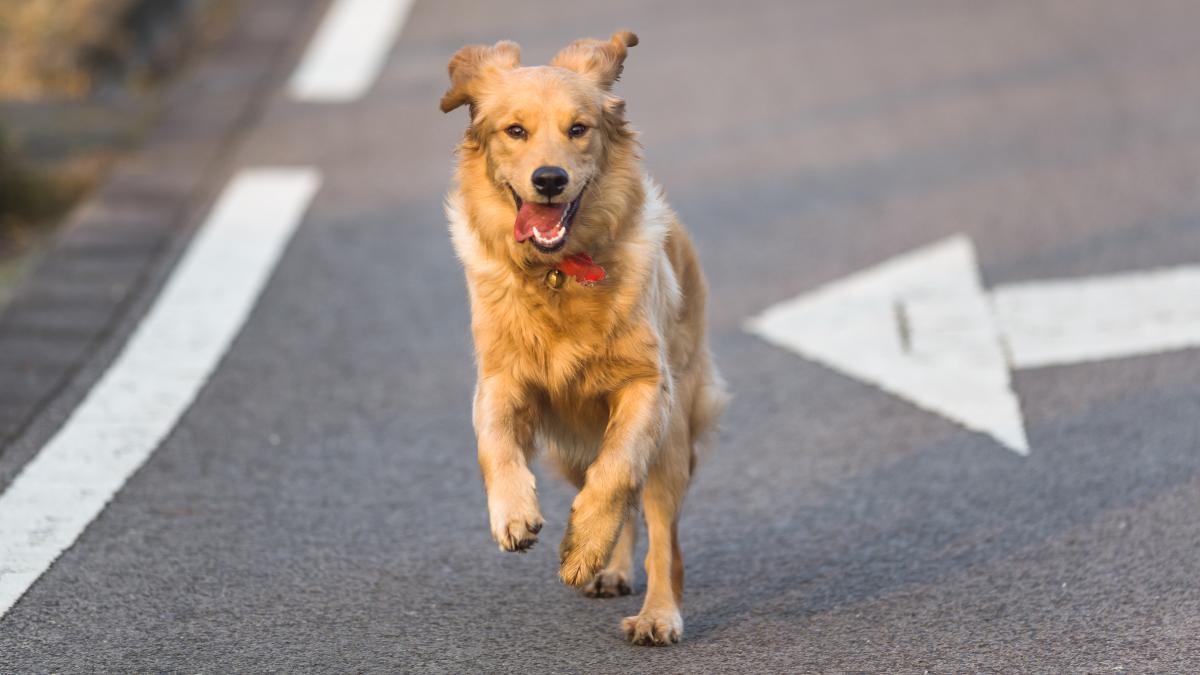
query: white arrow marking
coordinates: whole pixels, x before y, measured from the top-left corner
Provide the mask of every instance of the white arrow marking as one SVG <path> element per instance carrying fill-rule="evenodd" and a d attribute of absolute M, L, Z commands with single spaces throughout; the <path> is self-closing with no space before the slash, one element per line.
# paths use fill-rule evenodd
<path fill-rule="evenodd" d="M 1148 354 L 1172 350 L 1200 347 L 1200 265 L 1099 278 L 1023 283 L 999 287 L 993 291 L 993 301 L 1015 368 L 1031 368 Z"/>
<path fill-rule="evenodd" d="M 771 308 L 747 324 L 750 331 L 771 342 L 867 382 L 991 437 L 1022 454 L 1029 451 L 1017 399 L 1011 388 L 1008 371 L 979 277 L 973 248 L 968 238 L 956 237 L 907 254 Z"/>
<path fill-rule="evenodd" d="M 986 434 L 1023 456 L 1029 451 L 1018 399 L 1011 387 L 1009 367 L 1029 368 L 1200 347 L 1200 266 L 1100 278 L 1024 283 L 995 288 L 990 299 L 981 286 L 973 245 L 966 236 L 956 236 L 901 256 L 775 306 L 747 322 L 747 330 L 785 348 L 871 384 L 971 429 Z"/>

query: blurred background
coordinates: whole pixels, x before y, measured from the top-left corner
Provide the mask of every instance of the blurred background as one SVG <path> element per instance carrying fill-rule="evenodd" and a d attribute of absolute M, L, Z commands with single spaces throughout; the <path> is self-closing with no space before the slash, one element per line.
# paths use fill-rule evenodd
<path fill-rule="evenodd" d="M 101 181 L 114 160 L 133 150 L 160 108 L 160 92 L 185 66 L 189 58 L 213 42 L 236 10 L 237 0 L 5 0 L 0 8 L 0 306 L 7 300 L 18 277 L 35 260 L 39 244 L 66 212 Z"/>

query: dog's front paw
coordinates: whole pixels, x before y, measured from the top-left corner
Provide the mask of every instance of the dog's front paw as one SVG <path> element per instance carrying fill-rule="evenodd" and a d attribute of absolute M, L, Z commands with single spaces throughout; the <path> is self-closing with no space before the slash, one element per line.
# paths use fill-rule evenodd
<path fill-rule="evenodd" d="M 510 552 L 526 552 L 536 544 L 538 540 L 537 536 L 543 526 L 543 522 L 539 515 L 536 520 L 526 520 L 521 518 L 511 519 L 501 526 L 493 529 L 493 535 L 502 550 Z"/>
<path fill-rule="evenodd" d="M 597 575 L 606 562 L 607 552 L 595 546 L 581 545 L 567 546 L 564 539 L 564 546 L 560 553 L 561 562 L 560 567 L 560 578 L 567 585 L 581 589 Z"/>
<path fill-rule="evenodd" d="M 611 570 L 603 570 L 594 577 L 583 589 L 584 595 L 595 598 L 608 598 L 628 595 L 632 594 L 632 588 L 626 575 L 622 572 Z"/>
<path fill-rule="evenodd" d="M 634 644 L 650 646 L 663 646 L 679 642 L 682 637 L 683 629 L 682 619 L 676 608 L 655 610 L 643 610 L 639 615 L 625 618 L 622 622 L 622 628 L 629 640 Z"/>
<path fill-rule="evenodd" d="M 581 519 L 576 511 L 572 515 L 560 547 L 560 578 L 567 585 L 581 589 L 596 577 L 605 566 L 613 547 L 615 536 L 602 523 L 592 522 L 597 519 Z"/>
<path fill-rule="evenodd" d="M 536 544 L 544 522 L 534 499 L 533 503 L 514 504 L 494 504 L 490 507 L 492 536 L 502 550 L 512 552 L 525 552 Z"/>
<path fill-rule="evenodd" d="M 576 498 L 560 548 L 560 577 L 567 585 L 581 589 L 593 579 L 605 566 L 613 549 L 628 507 L 628 500 L 624 494 L 596 496 L 584 489 Z"/>

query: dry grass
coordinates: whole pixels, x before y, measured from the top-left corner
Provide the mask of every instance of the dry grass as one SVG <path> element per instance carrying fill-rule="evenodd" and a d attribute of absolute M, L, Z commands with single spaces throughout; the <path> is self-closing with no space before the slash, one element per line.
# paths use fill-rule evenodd
<path fill-rule="evenodd" d="M 7 126 L 0 120 L 0 262 L 31 248 L 44 233 L 47 225 L 56 221 L 105 174 L 114 157 L 130 150 L 142 125 L 154 115 L 157 85 L 179 68 L 190 49 L 219 35 L 225 15 L 216 10 L 232 8 L 237 0 L 0 0 L 0 109 L 7 113 Z M 49 145 L 36 140 L 51 138 Z"/>
<path fill-rule="evenodd" d="M 0 0 L 0 98 L 30 100 L 49 97 L 78 97 L 88 93 L 93 84 L 86 60 L 88 54 L 110 41 L 120 19 L 133 0 Z"/>
<path fill-rule="evenodd" d="M 0 0 L 0 99 L 28 101 L 84 97 L 94 85 L 86 56 L 112 39 L 121 18 L 134 0 Z M 87 156 L 58 167 L 49 175 L 32 169 L 13 153 L 4 129 L 0 126 L 0 258 L 22 250 L 37 236 L 37 225 L 58 217 L 92 180 L 98 169 L 87 169 L 98 162 Z"/>

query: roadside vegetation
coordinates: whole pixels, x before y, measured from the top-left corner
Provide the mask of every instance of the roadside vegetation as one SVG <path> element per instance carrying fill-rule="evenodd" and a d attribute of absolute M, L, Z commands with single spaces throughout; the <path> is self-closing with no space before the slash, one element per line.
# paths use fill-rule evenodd
<path fill-rule="evenodd" d="M 6 283 L 11 286 L 13 260 L 28 256 L 49 229 L 101 180 L 114 159 L 133 148 L 156 112 L 158 86 L 181 69 L 195 46 L 205 43 L 218 31 L 235 0 L 0 0 L 0 305 Z"/>

